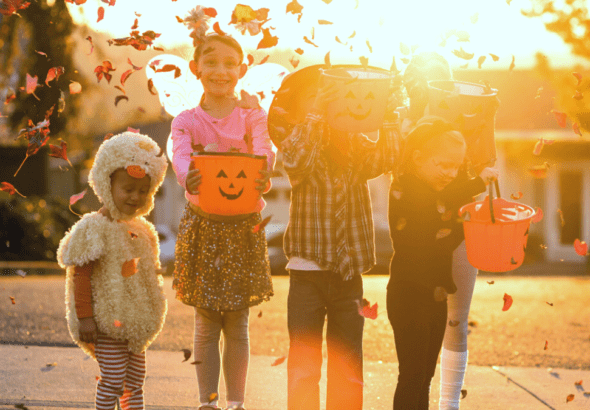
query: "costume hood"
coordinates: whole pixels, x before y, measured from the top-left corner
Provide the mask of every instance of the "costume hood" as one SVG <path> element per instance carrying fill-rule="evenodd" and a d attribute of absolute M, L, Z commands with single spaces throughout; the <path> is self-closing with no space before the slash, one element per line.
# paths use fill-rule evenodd
<path fill-rule="evenodd" d="M 163 152 L 152 139 L 142 134 L 131 132 L 123 132 L 102 143 L 97 152 L 89 177 L 89 183 L 100 201 L 109 211 L 114 220 L 128 220 L 138 216 L 148 215 L 154 207 L 154 194 L 163 182 L 168 164 Z M 141 174 L 141 170 L 150 176 L 150 186 L 146 201 L 143 207 L 139 208 L 134 215 L 127 215 L 120 212 L 115 205 L 111 192 L 111 175 L 119 168 L 127 169 L 130 165 Z"/>

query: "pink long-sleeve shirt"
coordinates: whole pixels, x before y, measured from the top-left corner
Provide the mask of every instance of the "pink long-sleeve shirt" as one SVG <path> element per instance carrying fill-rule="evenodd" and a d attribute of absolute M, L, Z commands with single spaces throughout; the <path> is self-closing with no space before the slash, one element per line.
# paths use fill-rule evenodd
<path fill-rule="evenodd" d="M 200 144 L 204 147 L 210 144 L 217 144 L 217 152 L 228 152 L 232 147 L 239 148 L 241 152 L 267 156 L 268 169 L 272 171 L 275 161 L 275 155 L 272 149 L 272 144 L 268 134 L 267 125 L 267 115 L 263 109 L 246 109 L 237 107 L 226 117 L 219 119 L 208 114 L 198 105 L 192 109 L 184 111 L 175 118 L 172 123 L 173 158 L 172 163 L 179 184 L 186 190 L 186 181 L 194 145 Z M 195 205 L 199 206 L 199 197 L 185 192 L 185 198 Z M 255 212 L 260 212 L 265 207 L 265 200 L 260 198 Z M 251 141 L 250 148 L 246 142 L 247 139 Z M 251 138 L 244 138 L 247 134 Z"/>

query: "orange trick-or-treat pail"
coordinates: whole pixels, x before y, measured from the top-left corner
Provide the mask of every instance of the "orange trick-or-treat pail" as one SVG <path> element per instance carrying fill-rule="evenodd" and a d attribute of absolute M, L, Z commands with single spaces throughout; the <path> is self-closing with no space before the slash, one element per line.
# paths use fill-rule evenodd
<path fill-rule="evenodd" d="M 255 211 L 259 196 L 259 192 L 256 188 L 255 179 L 262 177 L 258 172 L 266 167 L 266 156 L 262 156 L 244 153 L 232 152 L 194 152 L 192 158 L 195 168 L 200 170 L 201 178 L 201 183 L 199 187 L 199 205 L 204 212 L 220 215 L 235 215 L 251 213 Z"/>
<path fill-rule="evenodd" d="M 490 184 L 489 195 L 482 201 L 473 202 L 462 207 L 459 211 L 463 221 L 467 254 L 470 264 L 480 270 L 491 272 L 505 272 L 514 270 L 523 264 L 531 220 L 535 214 L 535 210 L 529 206 L 505 200 L 499 197 L 499 190 L 496 183 L 497 198 L 492 199 L 492 184 Z"/>

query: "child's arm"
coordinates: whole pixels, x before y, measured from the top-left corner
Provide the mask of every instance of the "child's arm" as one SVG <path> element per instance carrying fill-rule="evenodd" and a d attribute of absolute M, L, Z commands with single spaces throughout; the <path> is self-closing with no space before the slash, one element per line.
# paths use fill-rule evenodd
<path fill-rule="evenodd" d="M 186 189 L 187 189 L 187 178 L 191 161 L 191 155 L 193 151 L 192 146 L 192 140 L 189 129 L 190 129 L 190 114 L 185 111 L 180 114 L 172 121 L 171 132 L 171 136 L 173 144 L 173 152 L 172 165 L 175 172 L 179 185 Z"/>
<path fill-rule="evenodd" d="M 93 317 L 91 282 L 91 278 L 94 262 L 90 262 L 82 266 L 75 266 L 74 279 L 75 289 L 74 293 L 76 313 L 80 323 L 79 335 L 81 342 L 96 343 L 97 335 L 97 327 Z"/>

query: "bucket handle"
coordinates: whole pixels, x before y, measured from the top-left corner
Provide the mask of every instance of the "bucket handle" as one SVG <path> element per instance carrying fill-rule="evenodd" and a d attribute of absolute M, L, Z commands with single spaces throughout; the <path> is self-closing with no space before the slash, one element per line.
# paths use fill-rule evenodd
<path fill-rule="evenodd" d="M 491 220 L 494 225 L 495 223 L 495 219 L 493 207 L 493 188 L 491 183 L 490 182 L 488 186 L 489 192 L 488 196 L 489 200 L 489 205 Z M 496 197 L 499 198 L 501 197 L 500 194 L 499 184 L 497 179 L 496 178 L 494 185 L 496 193 Z"/>

